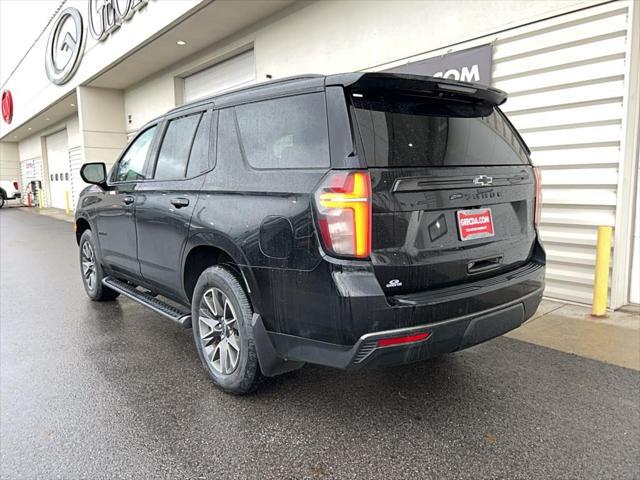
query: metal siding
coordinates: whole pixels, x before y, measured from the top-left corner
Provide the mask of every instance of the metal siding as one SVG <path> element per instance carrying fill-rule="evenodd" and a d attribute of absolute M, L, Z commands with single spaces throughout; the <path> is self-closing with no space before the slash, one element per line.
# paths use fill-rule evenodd
<path fill-rule="evenodd" d="M 34 169 L 35 179 L 41 181 L 41 194 L 43 202 L 43 206 L 47 206 L 49 205 L 48 201 L 47 190 L 46 186 L 47 184 L 44 174 L 44 164 L 43 157 L 36 157 L 34 160 Z"/>
<path fill-rule="evenodd" d="M 78 146 L 69 149 L 69 168 L 71 173 L 70 177 L 71 181 L 71 206 L 73 210 L 75 210 L 80 192 L 88 185 L 84 182 L 80 176 L 80 169 L 83 163 L 82 147 Z"/>
<path fill-rule="evenodd" d="M 584 303 L 591 303 L 595 260 L 596 229 L 598 225 L 615 225 L 620 146 L 623 134 L 622 129 L 625 64 L 628 30 L 628 12 L 626 4 L 619 8 L 578 15 L 568 14 L 562 17 L 506 32 L 495 37 L 494 49 L 493 86 L 509 92 L 509 98 L 503 109 L 531 147 L 533 163 L 541 168 L 543 189 L 543 207 L 540 233 L 548 252 L 547 287 L 545 294 L 549 297 Z"/>

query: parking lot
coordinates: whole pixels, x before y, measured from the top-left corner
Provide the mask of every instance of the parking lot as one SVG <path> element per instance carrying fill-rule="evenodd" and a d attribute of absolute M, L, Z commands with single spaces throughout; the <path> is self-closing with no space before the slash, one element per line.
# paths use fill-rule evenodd
<path fill-rule="evenodd" d="M 125 298 L 105 304 L 91 303 L 82 288 L 72 224 L 32 213 L 23 208 L 4 208 L 0 213 L 1 268 L 0 385 L 1 477 L 6 479 L 63 478 L 309 478 L 640 478 L 640 376 L 638 372 L 503 337 L 456 354 L 417 365 L 380 370 L 345 372 L 308 365 L 298 372 L 268 380 L 259 393 L 246 397 L 229 397 L 214 388 L 201 366 L 189 330 L 184 330 Z"/>

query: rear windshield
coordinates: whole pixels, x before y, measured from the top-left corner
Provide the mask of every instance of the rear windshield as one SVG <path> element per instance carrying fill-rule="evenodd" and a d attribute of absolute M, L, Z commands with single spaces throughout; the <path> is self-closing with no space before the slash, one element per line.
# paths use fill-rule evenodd
<path fill-rule="evenodd" d="M 351 103 L 361 141 L 365 159 L 369 167 L 432 167 L 443 166 L 516 165 L 529 163 L 525 148 L 518 135 L 497 109 L 488 104 L 466 99 L 446 99 L 430 96 L 404 95 L 391 95 L 386 93 L 352 92 Z"/>

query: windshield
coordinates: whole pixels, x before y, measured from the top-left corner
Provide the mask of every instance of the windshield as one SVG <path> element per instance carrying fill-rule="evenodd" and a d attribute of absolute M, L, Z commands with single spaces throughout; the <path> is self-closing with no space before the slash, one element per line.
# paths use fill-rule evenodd
<path fill-rule="evenodd" d="M 422 167 L 488 165 L 516 165 L 529 163 L 525 148 L 514 129 L 497 109 L 489 104 L 469 99 L 445 99 L 433 96 L 393 95 L 386 93 L 353 92 L 351 96 L 351 104 L 360 138 L 365 159 L 369 167 Z"/>

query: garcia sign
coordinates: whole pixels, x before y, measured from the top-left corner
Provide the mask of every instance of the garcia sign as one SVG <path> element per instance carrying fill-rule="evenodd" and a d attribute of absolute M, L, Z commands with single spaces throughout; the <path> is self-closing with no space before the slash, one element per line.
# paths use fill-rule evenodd
<path fill-rule="evenodd" d="M 425 75 L 469 82 L 478 83 L 485 85 L 490 85 L 491 79 L 492 57 L 492 45 L 483 45 L 481 46 L 472 48 L 406 64 L 386 70 L 385 71 L 393 73 L 403 73 Z"/>
<path fill-rule="evenodd" d="M 45 55 L 45 68 L 47 76 L 52 83 L 59 85 L 66 83 L 75 73 L 80 63 L 83 54 L 86 41 L 86 33 L 83 18 L 79 10 L 70 6 L 62 11 L 53 25 L 48 40 Z M 89 29 L 93 37 L 99 41 L 104 41 L 108 36 L 148 3 L 148 0 L 88 0 L 88 19 Z"/>
<path fill-rule="evenodd" d="M 102 42 L 107 36 L 120 27 L 123 23 L 131 18 L 135 12 L 147 5 L 148 0 L 109 0 L 105 2 L 104 0 L 89 0 L 88 22 L 90 31 L 93 37 Z"/>

